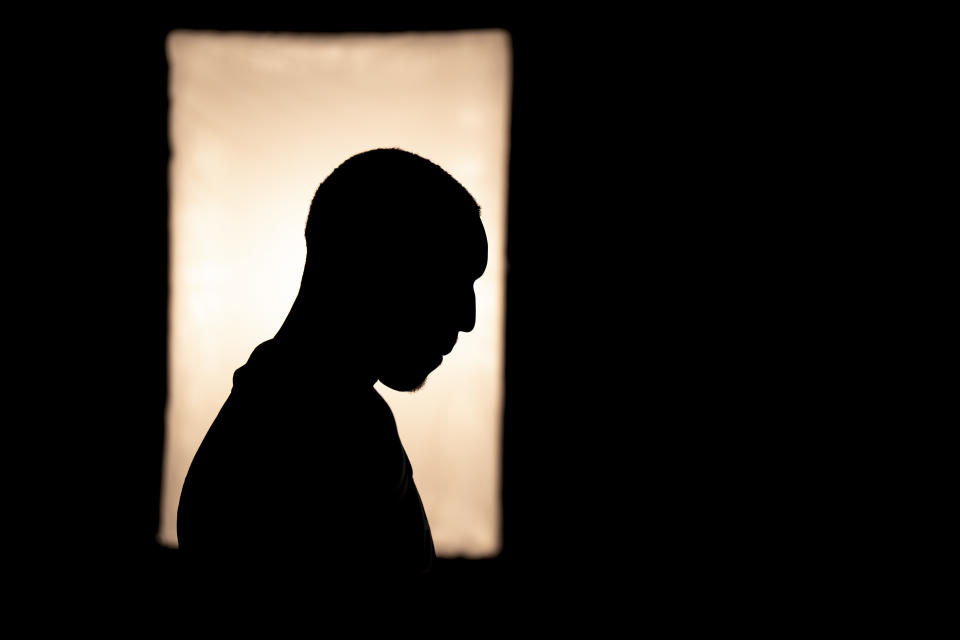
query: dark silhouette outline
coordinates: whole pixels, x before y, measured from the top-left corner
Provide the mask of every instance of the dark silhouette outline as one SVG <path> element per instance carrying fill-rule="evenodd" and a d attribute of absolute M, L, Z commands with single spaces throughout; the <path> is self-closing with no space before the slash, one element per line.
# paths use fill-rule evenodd
<path fill-rule="evenodd" d="M 178 513 L 178 536 L 184 556 L 194 566 L 212 567 L 223 574 L 242 564 L 244 574 L 305 572 L 322 581 L 400 579 L 428 573 L 436 557 L 429 525 L 390 408 L 372 387 L 377 380 L 398 391 L 416 391 L 454 346 L 459 331 L 471 331 L 475 323 L 474 282 L 486 269 L 487 245 L 477 203 L 459 183 L 433 162 L 399 149 L 379 149 L 355 155 L 337 168 L 317 189 L 306 224 L 307 257 L 300 290 L 287 318 L 273 339 L 259 345 L 234 376 L 234 387 L 199 448 L 185 480 Z"/>

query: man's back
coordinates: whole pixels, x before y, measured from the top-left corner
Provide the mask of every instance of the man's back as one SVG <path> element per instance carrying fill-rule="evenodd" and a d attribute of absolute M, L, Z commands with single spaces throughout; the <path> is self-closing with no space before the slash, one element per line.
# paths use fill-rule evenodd
<path fill-rule="evenodd" d="M 178 534 L 184 555 L 196 563 L 238 563 L 263 572 L 286 573 L 308 569 L 321 579 L 337 580 L 372 576 L 393 577 L 414 576 L 429 570 L 435 557 L 431 532 L 390 408 L 371 386 L 351 385 L 323 372 L 323 363 L 306 367 L 300 359 L 282 351 L 274 341 L 267 341 L 255 350 L 247 364 L 235 372 L 233 390 L 200 447 L 185 479 L 178 516 Z"/>

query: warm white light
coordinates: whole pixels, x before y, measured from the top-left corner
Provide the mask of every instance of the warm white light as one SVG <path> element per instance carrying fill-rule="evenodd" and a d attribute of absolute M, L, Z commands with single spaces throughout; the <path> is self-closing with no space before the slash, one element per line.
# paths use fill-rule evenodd
<path fill-rule="evenodd" d="M 502 30 L 436 34 L 312 35 L 175 32 L 168 37 L 170 107 L 171 281 L 167 429 L 160 541 L 175 546 L 177 504 L 189 463 L 231 389 L 232 375 L 259 343 L 274 337 L 298 291 L 305 253 L 303 230 L 310 202 L 317 185 L 344 159 L 371 148 L 398 147 L 433 160 L 463 184 L 479 203 L 489 243 L 488 269 L 476 285 L 477 318 L 475 331 L 461 336 L 455 349 L 417 394 L 402 394 L 376 384 L 394 412 L 431 525 L 438 554 L 479 556 L 500 551 L 500 466 L 504 311 L 506 190 L 509 127 L 510 43 Z"/>

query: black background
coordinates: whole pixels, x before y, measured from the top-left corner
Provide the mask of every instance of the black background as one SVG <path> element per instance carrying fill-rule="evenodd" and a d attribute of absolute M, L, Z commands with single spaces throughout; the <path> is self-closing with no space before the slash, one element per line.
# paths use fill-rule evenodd
<path fill-rule="evenodd" d="M 24 408 L 11 431 L 17 440 L 11 496 L 19 508 L 11 530 L 30 593 L 46 593 L 52 580 L 68 597 L 83 598 L 102 580 L 148 606 L 167 598 L 154 585 L 177 585 L 178 555 L 157 545 L 166 379 L 167 197 L 166 33 L 177 28 L 321 32 L 504 28 L 512 37 L 514 68 L 509 193 L 503 551 L 495 560 L 444 560 L 435 575 L 442 584 L 479 587 L 515 603 L 531 592 L 674 610 L 728 601 L 747 588 L 755 599 L 771 576 L 803 562 L 803 545 L 785 550 L 784 535 L 806 525 L 780 512 L 792 489 L 769 481 L 789 439 L 763 429 L 783 388 L 767 361 L 763 337 L 784 308 L 757 302 L 778 283 L 761 275 L 742 249 L 753 242 L 778 174 L 762 163 L 781 134 L 759 135 L 771 104 L 784 98 L 772 80 L 783 61 L 765 59 L 778 33 L 742 41 L 737 16 L 698 14 L 577 15 L 516 17 L 505 11 L 472 16 L 401 15 L 359 18 L 327 9 L 286 15 L 254 10 L 212 15 L 185 12 L 151 16 L 61 15 L 34 28 L 24 64 L 13 68 L 26 89 L 11 126 L 29 139 L 23 163 L 30 170 L 29 234 L 10 234 L 26 278 L 13 278 L 29 310 L 16 316 L 12 343 L 20 359 L 11 389 Z M 800 418 L 781 410 L 779 426 Z"/>

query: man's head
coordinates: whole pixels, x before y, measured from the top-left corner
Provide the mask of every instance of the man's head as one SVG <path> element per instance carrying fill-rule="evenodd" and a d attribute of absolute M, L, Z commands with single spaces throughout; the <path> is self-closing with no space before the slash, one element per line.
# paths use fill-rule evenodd
<path fill-rule="evenodd" d="M 487 243 L 476 202 L 464 188 L 440 167 L 414 154 L 397 149 L 379 149 L 359 154 L 342 163 L 317 189 L 306 225 L 307 259 L 303 288 L 314 287 L 331 302 L 329 312 L 350 323 L 352 339 L 364 342 L 358 346 L 384 384 L 402 392 L 418 388 L 452 348 L 459 331 L 472 331 L 475 321 L 474 281 L 484 272 L 487 260 Z"/>

